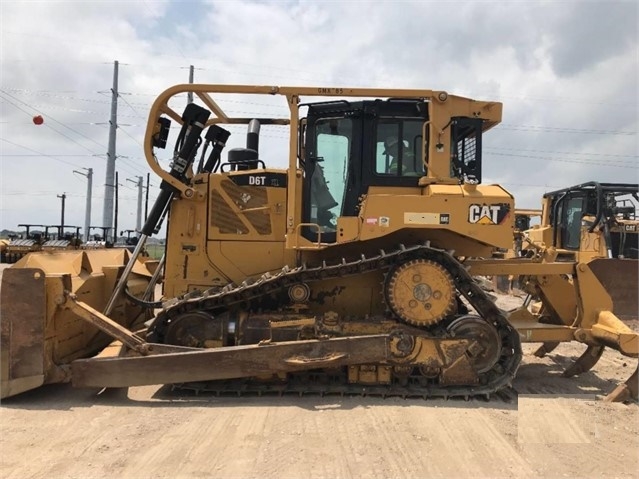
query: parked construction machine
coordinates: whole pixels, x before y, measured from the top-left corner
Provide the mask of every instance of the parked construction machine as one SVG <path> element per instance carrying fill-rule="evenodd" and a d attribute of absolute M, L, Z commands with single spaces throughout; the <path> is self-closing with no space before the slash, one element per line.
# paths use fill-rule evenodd
<path fill-rule="evenodd" d="M 132 252 L 135 250 L 135 247 L 139 240 L 138 234 L 136 230 L 128 229 L 126 230 L 120 231 L 120 235 L 117 240 L 113 247 L 118 248 L 125 248 Z M 148 253 L 145 248 L 140 251 L 140 255 L 148 258 Z"/>
<path fill-rule="evenodd" d="M 557 249 L 559 260 L 588 262 L 600 281 L 606 288 L 613 300 L 615 314 L 626 319 L 637 319 L 639 315 L 638 293 L 639 285 L 639 262 L 638 258 L 639 222 L 637 216 L 639 184 L 631 184 L 590 182 L 544 194 L 542 201 L 542 209 L 515 209 L 514 248 L 495 252 L 492 257 L 505 257 L 534 256 L 536 248 L 544 248 L 550 245 Z M 493 278 L 497 290 L 511 292 L 513 283 L 517 279 L 512 276 Z M 538 218 L 537 224 L 532 225 L 533 218 Z"/>
<path fill-rule="evenodd" d="M 530 209 L 516 209 L 515 212 L 514 235 L 514 239 L 513 256 L 517 257 L 522 256 L 523 240 L 525 236 L 525 232 L 531 229 L 533 225 L 532 224 L 533 218 L 541 218 L 542 214 L 542 210 Z"/>
<path fill-rule="evenodd" d="M 556 248 L 559 260 L 586 262 L 612 297 L 614 313 L 621 318 L 637 319 L 639 315 L 638 291 L 639 285 L 639 220 L 637 216 L 639 184 L 589 182 L 546 193 L 542 199 L 541 223 L 522 232 L 522 255 L 534 255 L 534 249 L 549 246 Z"/>
<path fill-rule="evenodd" d="M 34 228 L 46 228 L 45 225 L 27 224 L 19 224 L 18 228 L 24 228 L 24 232 L 20 233 L 18 237 L 12 238 L 5 248 L 5 261 L 8 263 L 14 263 L 29 253 L 39 251 L 41 250 L 42 244 L 48 240 L 46 230 L 34 230 Z"/>
<path fill-rule="evenodd" d="M 89 226 L 87 240 L 79 246 L 82 249 L 90 249 L 88 250 L 98 249 L 109 248 L 114 245 L 109 240 L 109 233 L 112 227 Z M 93 232 L 96 230 L 101 231 L 101 234 Z"/>
<path fill-rule="evenodd" d="M 491 101 L 477 101 L 439 91 L 186 84 L 169 88 L 156 99 L 150 111 L 144 146 L 148 164 L 161 179 L 160 193 L 130 257 L 95 259 L 100 251 L 54 253 L 55 264 L 36 252 L 5 271 L 2 286 L 2 393 L 5 397 L 45 383 L 70 380 L 77 387 L 117 387 L 164 384 L 219 393 L 346 393 L 432 397 L 488 396 L 510 385 L 521 361 L 521 342 L 583 342 L 587 349 L 567 374 L 577 374 L 591 369 L 606 345 L 633 359 L 639 354 L 639 336 L 614 315 L 610 297 L 585 260 L 558 260 L 558 247 L 546 242 L 526 258 L 488 259 L 495 249 L 513 246 L 514 197 L 500 185 L 482 184 L 482 142 L 484 133 L 501 122 L 502 104 Z M 532 299 L 519 309 L 506 313 L 473 281 L 473 275 L 518 275 Z M 221 106 L 226 98 L 237 102 L 238 95 L 280 97 L 288 107 L 288 117 L 230 117 Z M 288 168 L 273 167 L 260 146 L 260 128 L 288 129 Z M 148 237 L 156 233 L 167 220 L 166 254 L 156 269 L 136 260 Z M 172 120 L 180 126 L 168 171 L 155 158 L 167 144 Z M 607 397 L 612 401 L 637 398 L 637 371 Z M 247 125 L 246 147 L 230 149 L 224 160 L 222 153 L 233 126 Z M 191 91 L 196 99 L 180 114 L 175 109 L 175 96 Z M 163 302 L 153 301 L 152 289 L 163 270 Z M 97 337 L 114 342 L 94 358 Z M 528 307 L 533 300 L 541 303 L 541 309 Z M 135 329 L 148 316 L 144 330 Z"/>
<path fill-rule="evenodd" d="M 81 244 L 82 244 L 80 231 L 82 227 L 65 225 L 54 225 L 45 227 L 47 241 L 43 242 L 41 250 L 46 251 L 71 250 L 80 248 Z M 55 230 L 55 233 L 49 233 L 50 228 L 51 229 Z"/>

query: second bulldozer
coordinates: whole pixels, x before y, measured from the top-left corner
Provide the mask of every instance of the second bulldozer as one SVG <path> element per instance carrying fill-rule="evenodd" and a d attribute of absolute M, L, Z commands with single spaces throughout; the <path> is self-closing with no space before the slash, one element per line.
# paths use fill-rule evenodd
<path fill-rule="evenodd" d="M 627 319 L 637 319 L 639 314 L 638 292 L 639 284 L 639 220 L 637 216 L 639 184 L 632 184 L 589 182 L 545 194 L 542 203 L 541 224 L 524 232 L 522 242 L 523 254 L 535 254 L 531 249 L 551 247 L 557 250 L 558 260 L 583 262 L 588 264 L 612 298 L 614 315 Z"/>

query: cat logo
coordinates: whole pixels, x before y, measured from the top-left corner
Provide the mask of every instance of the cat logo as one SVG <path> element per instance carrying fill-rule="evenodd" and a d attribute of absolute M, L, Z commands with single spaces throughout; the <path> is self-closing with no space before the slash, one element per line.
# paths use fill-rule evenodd
<path fill-rule="evenodd" d="M 468 220 L 471 224 L 494 225 L 501 224 L 508 215 L 511 206 L 507 203 L 501 203 L 499 204 L 481 204 L 483 205 L 475 204 L 470 205 L 469 210 L 469 216 Z"/>

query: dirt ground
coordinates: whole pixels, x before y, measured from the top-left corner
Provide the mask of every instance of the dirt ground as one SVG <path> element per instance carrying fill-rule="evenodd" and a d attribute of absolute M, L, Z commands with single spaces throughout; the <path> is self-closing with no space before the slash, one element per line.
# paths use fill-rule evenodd
<path fill-rule="evenodd" d="M 0 410 L 0 478 L 144 478 L 221 477 L 306 478 L 537 477 L 637 477 L 639 472 L 639 405 L 609 404 L 595 399 L 629 376 L 637 362 L 608 349 L 592 371 L 571 379 L 561 378 L 561 371 L 585 349 L 577 344 L 564 344 L 543 360 L 531 355 L 535 345 L 523 345 L 526 354 L 512 390 L 498 398 L 486 400 L 405 400 L 394 398 L 293 396 L 224 398 L 182 395 L 165 387 L 142 387 L 125 390 L 77 390 L 67 385 L 52 385 L 3 401 Z M 503 305 L 514 300 L 500 296 Z"/>

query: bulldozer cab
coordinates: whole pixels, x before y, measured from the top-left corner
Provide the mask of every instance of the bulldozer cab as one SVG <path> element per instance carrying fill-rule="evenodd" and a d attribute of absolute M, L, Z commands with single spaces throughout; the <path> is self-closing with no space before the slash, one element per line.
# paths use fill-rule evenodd
<path fill-rule="evenodd" d="M 481 133 L 498 121 L 497 116 L 482 112 L 467 116 L 463 116 L 442 106 L 438 100 L 445 97 L 440 95 L 435 98 L 392 98 L 356 102 L 340 101 L 309 104 L 305 120 L 306 130 L 301 132 L 301 143 L 305 144 L 299 159 L 304 171 L 302 210 L 302 222 L 314 225 L 302 229 L 304 238 L 312 242 L 322 242 L 328 244 L 335 243 L 339 218 L 352 218 L 362 214 L 362 198 L 374 191 L 390 194 L 404 194 L 419 195 L 423 186 L 435 183 L 457 185 L 466 183 L 481 184 Z M 433 123 L 441 121 L 445 114 L 449 115 L 442 128 L 433 128 Z M 386 221 L 381 217 L 378 222 Z"/>
<path fill-rule="evenodd" d="M 424 101 L 389 101 L 383 102 L 376 101 L 360 102 L 322 102 L 308 105 L 308 115 L 305 120 L 306 130 L 301 133 L 303 142 L 305 138 L 304 156 L 300 158 L 304 174 L 302 216 L 304 222 L 319 225 L 323 234 L 323 242 L 331 243 L 336 241 L 337 217 L 357 216 L 359 199 L 372 186 L 401 186 L 416 187 L 420 176 L 424 176 L 427 153 L 424 147 L 424 130 L 428 120 L 427 105 Z M 317 241 L 318 232 L 307 226 L 304 230 L 304 236 L 311 241 Z"/>
<path fill-rule="evenodd" d="M 300 131 L 300 141 L 303 146 L 300 162 L 304 172 L 302 211 L 302 221 L 312 226 L 303 227 L 303 236 L 311 242 L 317 242 L 320 234 L 323 243 L 335 243 L 338 218 L 358 216 L 361 197 L 373 187 L 395 187 L 418 188 L 421 177 L 427 177 L 429 161 L 429 102 L 423 99 L 389 99 L 357 102 L 340 101 L 309 104 L 307 117 L 303 121 L 305 128 Z M 484 121 L 480 118 L 455 117 L 450 119 L 450 169 L 447 178 L 460 183 L 466 181 L 481 183 L 481 138 Z M 443 144 L 437 144 L 435 149 L 443 149 Z"/>
<path fill-rule="evenodd" d="M 585 254 L 594 249 L 601 250 L 604 256 L 610 258 L 632 258 L 636 260 L 639 256 L 636 212 L 639 205 L 637 195 L 639 184 L 617 184 L 590 182 L 568 188 L 551 192 L 546 194 L 548 219 L 553 231 L 553 246 L 567 250 Z M 592 241 L 593 236 L 599 237 L 602 241 Z"/>

